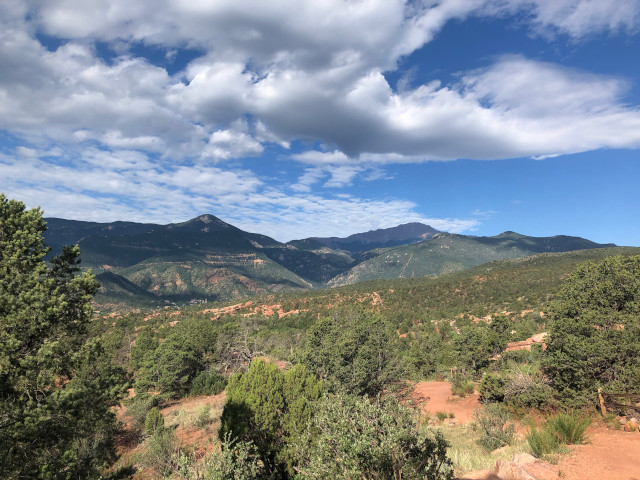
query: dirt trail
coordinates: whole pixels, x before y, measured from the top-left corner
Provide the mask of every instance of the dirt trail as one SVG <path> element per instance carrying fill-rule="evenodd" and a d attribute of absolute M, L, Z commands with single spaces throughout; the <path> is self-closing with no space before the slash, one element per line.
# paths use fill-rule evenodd
<path fill-rule="evenodd" d="M 464 398 L 454 397 L 451 391 L 451 383 L 446 382 L 419 382 L 414 391 L 414 400 L 419 403 L 423 404 L 422 408 L 425 412 L 428 411 L 432 416 L 439 412 L 454 413 L 454 423 L 466 423 L 473 420 L 473 413 L 480 405 L 478 400 L 479 394 L 475 393 Z"/>
<path fill-rule="evenodd" d="M 640 480 L 640 432 L 626 432 L 610 429 L 601 423 L 596 423 L 587 430 L 588 444 L 570 446 L 570 453 L 561 456 L 557 464 L 541 463 L 535 469 L 535 477 L 540 480 Z M 422 405 L 422 409 L 433 415 L 440 411 L 453 412 L 455 423 L 466 423 L 473 420 L 473 412 L 480 406 L 477 393 L 465 398 L 454 397 L 451 392 L 451 385 L 447 382 L 418 382 L 414 394 L 414 399 Z M 472 472 L 460 478 L 468 479 L 492 480 L 499 479 L 490 472 Z"/>
<path fill-rule="evenodd" d="M 601 423 L 590 428 L 587 432 L 589 443 L 585 445 L 571 446 L 571 453 L 562 457 L 557 465 L 551 465 L 552 469 L 564 480 L 640 480 L 640 432 L 625 432 L 617 430 L 608 429 Z"/>

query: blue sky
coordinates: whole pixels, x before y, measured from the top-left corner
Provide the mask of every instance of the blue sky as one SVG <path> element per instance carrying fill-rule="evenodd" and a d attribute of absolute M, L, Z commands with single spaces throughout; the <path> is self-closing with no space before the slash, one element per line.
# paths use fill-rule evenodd
<path fill-rule="evenodd" d="M 59 0 L 48 2 L 9 0 L 0 3 L 0 190 L 32 207 L 41 206 L 47 216 L 97 221 L 179 222 L 209 212 L 243 229 L 263 233 L 282 241 L 310 236 L 341 236 L 418 220 L 441 230 L 476 235 L 495 235 L 507 230 L 538 236 L 565 234 L 624 245 L 640 245 L 640 13 L 640 0 L 325 0 L 319 1 L 179 0 Z"/>

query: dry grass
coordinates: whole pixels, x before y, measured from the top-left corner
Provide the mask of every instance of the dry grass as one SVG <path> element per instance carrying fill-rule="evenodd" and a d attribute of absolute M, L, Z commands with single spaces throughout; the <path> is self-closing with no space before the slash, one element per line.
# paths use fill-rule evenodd
<path fill-rule="evenodd" d="M 517 438 L 512 445 L 504 448 L 493 454 L 485 450 L 477 443 L 480 437 L 480 432 L 476 431 L 470 424 L 464 424 L 462 425 L 443 425 L 439 429 L 451 444 L 449 451 L 449 455 L 454 464 L 456 476 L 474 470 L 493 470 L 496 460 L 506 460 L 511 461 L 516 454 L 525 452 L 530 453 L 526 439 Z"/>

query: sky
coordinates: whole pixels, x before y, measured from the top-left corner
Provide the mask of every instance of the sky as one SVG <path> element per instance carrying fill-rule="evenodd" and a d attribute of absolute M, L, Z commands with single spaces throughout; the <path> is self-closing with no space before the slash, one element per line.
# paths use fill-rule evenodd
<path fill-rule="evenodd" d="M 0 191 L 33 207 L 41 206 L 46 216 L 91 221 L 181 222 L 208 212 L 244 230 L 265 234 L 282 241 L 313 236 L 340 236 L 417 221 L 443 231 L 473 235 L 494 235 L 509 230 L 532 236 L 577 235 L 599 242 L 640 247 L 640 0 L 189 0 L 1 0 L 0 5 Z"/>

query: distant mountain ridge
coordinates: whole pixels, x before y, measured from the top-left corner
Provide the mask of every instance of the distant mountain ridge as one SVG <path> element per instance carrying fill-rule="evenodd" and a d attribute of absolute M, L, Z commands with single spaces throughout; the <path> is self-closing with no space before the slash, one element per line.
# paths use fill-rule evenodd
<path fill-rule="evenodd" d="M 363 233 L 352 234 L 344 238 L 336 237 L 311 237 L 305 240 L 318 242 L 332 249 L 339 250 L 344 250 L 353 253 L 358 253 L 378 248 L 382 248 L 421 242 L 433 237 L 436 233 L 442 233 L 428 225 L 415 222 L 395 226 L 394 227 L 374 230 Z"/>
<path fill-rule="evenodd" d="M 614 247 L 614 244 L 600 244 L 578 237 L 565 236 L 543 237 L 531 237 L 511 232 L 505 232 L 499 235 L 490 237 L 481 237 L 442 233 L 436 234 L 429 240 L 424 242 L 368 252 L 359 259 L 353 267 L 330 280 L 329 285 L 338 286 L 385 278 L 409 278 L 439 275 L 463 270 L 493 261 L 525 257 L 540 253 L 554 253 L 597 248 Z"/>
<path fill-rule="evenodd" d="M 219 301 L 245 296 L 337 286 L 375 279 L 432 276 L 465 269 L 495 260 L 522 257 L 543 252 L 557 252 L 613 246 L 599 244 L 577 237 L 529 237 L 508 231 L 490 238 L 441 233 L 427 225 L 413 223 L 351 235 L 347 237 L 314 237 L 282 243 L 268 236 L 244 231 L 212 215 L 201 215 L 185 222 L 164 225 L 127 222 L 99 223 L 49 218 L 45 239 L 56 253 L 66 244 L 79 244 L 82 252 L 82 265 L 93 269 L 103 286 L 95 299 L 99 304 L 153 306 L 174 302 Z"/>

